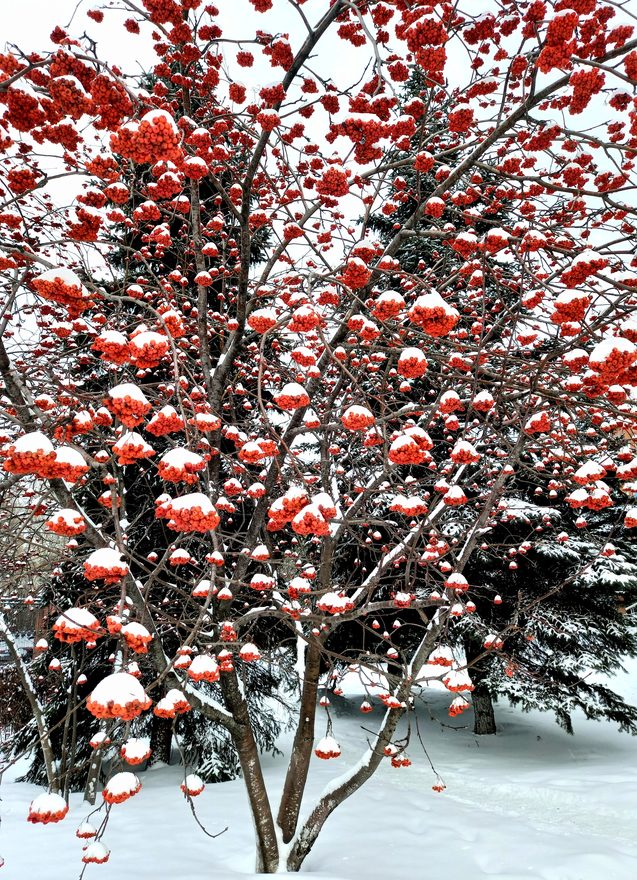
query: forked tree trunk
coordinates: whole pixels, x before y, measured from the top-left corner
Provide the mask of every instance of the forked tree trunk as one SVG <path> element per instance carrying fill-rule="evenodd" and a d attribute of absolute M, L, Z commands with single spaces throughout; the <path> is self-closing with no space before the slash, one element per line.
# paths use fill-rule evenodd
<path fill-rule="evenodd" d="M 305 859 L 309 854 L 325 823 L 334 810 L 348 798 L 354 794 L 373 776 L 385 757 L 385 749 L 392 740 L 404 713 L 411 690 L 411 686 L 432 650 L 447 619 L 447 614 L 441 609 L 436 614 L 414 654 L 409 667 L 409 674 L 404 677 L 395 695 L 405 708 L 387 710 L 380 725 L 374 740 L 359 762 L 348 772 L 337 778 L 322 795 L 302 826 L 297 830 L 286 857 L 285 869 L 291 872 L 299 871 Z"/>
<path fill-rule="evenodd" d="M 475 687 L 472 693 L 472 698 L 474 713 L 474 734 L 479 735 L 494 735 L 497 731 L 493 703 L 489 688 L 482 682 L 478 682 Z"/>

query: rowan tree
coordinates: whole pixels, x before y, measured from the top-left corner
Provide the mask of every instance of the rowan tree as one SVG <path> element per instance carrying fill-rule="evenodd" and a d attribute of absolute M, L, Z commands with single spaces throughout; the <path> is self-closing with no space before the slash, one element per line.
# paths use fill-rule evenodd
<path fill-rule="evenodd" d="M 637 524 L 631 501 L 637 469 L 607 442 L 618 432 L 632 445 L 637 357 L 631 207 L 637 127 L 633 90 L 637 69 L 634 26 L 610 3 L 593 0 L 505 0 L 487 12 L 468 2 L 249 2 L 250 15 L 226 25 L 219 10 L 198 0 L 124 0 L 126 30 L 151 44 L 157 60 L 141 84 L 99 54 L 99 29 L 118 10 L 90 10 L 91 35 L 77 39 L 56 27 L 49 51 L 0 57 L 5 194 L 0 220 L 4 301 L 0 369 L 4 383 L 4 471 L 41 484 L 49 529 L 70 539 L 68 564 L 85 586 L 76 607 L 61 610 L 50 637 L 75 646 L 74 682 L 85 652 L 106 643 L 114 666 L 68 714 L 91 713 L 122 758 L 103 790 L 104 819 L 83 861 L 106 861 L 109 810 L 138 792 L 142 782 L 125 767 L 144 757 L 131 733 L 144 712 L 170 718 L 192 711 L 227 729 L 236 748 L 255 825 L 258 871 L 298 870 L 332 812 L 371 777 L 384 760 L 406 768 L 414 696 L 435 667 L 460 711 L 472 686 L 470 667 L 455 660 L 449 646 L 468 614 L 487 651 L 507 651 L 507 640 L 526 635 L 533 611 L 554 593 L 522 598 L 516 619 L 498 632 L 475 600 L 464 570 L 477 547 L 487 551 L 500 518 L 517 500 L 516 479 L 533 469 L 558 468 L 555 491 L 591 510 L 608 510 L 619 533 Z M 342 658 L 329 648 L 331 634 L 352 620 L 369 632 L 372 646 L 347 657 L 385 709 L 373 736 L 361 733 L 362 757 L 311 805 L 302 804 L 312 756 L 333 761 L 341 754 L 331 716 L 318 715 L 317 696 L 326 669 Z M 279 809 L 272 807 L 255 739 L 256 718 L 245 689 L 250 664 L 278 665 L 283 642 L 297 648 L 298 717 Z M 381 243 L 369 223 L 379 206 L 389 218 L 411 197 L 394 180 L 387 147 L 405 151 L 404 166 L 434 177 L 435 189 Z M 408 238 L 431 239 L 463 258 L 456 272 L 444 258 L 430 266 L 401 264 L 401 247 Z M 31 822 L 59 821 L 67 812 L 56 765 L 48 761 L 48 791 L 30 804 Z M 103 279 L 114 227 L 131 224 L 136 248 L 124 270 Z M 466 233 L 480 205 L 496 216 L 506 202 L 507 226 Z M 141 167 L 145 199 L 128 213 L 130 164 Z M 423 93 L 402 107 L 396 90 L 417 70 Z M 409 627 L 385 632 L 381 620 L 399 608 L 409 613 Z M 167 272 L 154 269 L 179 237 L 179 265 Z M 139 480 L 159 488 L 151 506 L 130 488 Z M 190 799 L 204 786 L 188 765 L 182 789 Z M 335 66 L 332 39 L 351 51 L 352 64 Z M 262 262 L 253 265 L 253 240 L 268 229 Z M 75 187 L 72 205 L 61 204 L 55 179 Z M 90 384 L 106 362 L 110 379 L 107 393 Z M 412 382 L 429 373 L 434 393 L 421 397 Z M 256 645 L 258 633 L 277 627 L 273 645 Z M 407 152 L 420 131 L 424 145 L 415 158 Z M 149 552 L 145 538 L 159 530 L 161 541 Z M 59 148 L 59 168 L 51 172 L 52 145 Z M 486 264 L 501 297 L 483 279 Z M 85 371 L 69 378 L 69 358 Z M 288 33 L 277 30 L 284 9 Z"/>

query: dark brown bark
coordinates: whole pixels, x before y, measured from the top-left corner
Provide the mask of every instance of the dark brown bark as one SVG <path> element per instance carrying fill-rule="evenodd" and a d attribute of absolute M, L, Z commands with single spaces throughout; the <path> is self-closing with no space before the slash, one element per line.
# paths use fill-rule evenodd
<path fill-rule="evenodd" d="M 68 801 L 71 788 L 72 777 L 75 769 L 78 727 L 78 715 L 74 708 L 77 703 L 77 680 L 74 680 L 70 695 L 69 713 L 71 718 L 70 744 L 66 758 L 66 763 L 65 774 L 61 778 L 63 782 L 63 796 Z"/>
<path fill-rule="evenodd" d="M 286 867 L 288 871 L 294 872 L 299 871 L 305 859 L 310 852 L 326 821 L 334 810 L 373 776 L 385 756 L 384 749 L 391 741 L 404 710 L 398 709 L 387 713 L 385 722 L 382 726 L 375 744 L 359 767 L 344 781 L 327 794 L 322 797 L 303 826 L 295 840 L 288 857 Z"/>
<path fill-rule="evenodd" d="M 160 717 L 153 715 L 150 739 L 151 756 L 149 760 L 149 764 L 161 763 L 170 764 L 172 742 L 173 724 L 172 719 Z"/>
<path fill-rule="evenodd" d="M 308 646 L 306 651 L 304 681 L 302 687 L 299 719 L 286 776 L 277 819 L 285 844 L 291 840 L 296 828 L 312 755 L 321 656 L 319 643 L 313 640 Z"/>
<path fill-rule="evenodd" d="M 326 821 L 335 809 L 364 785 L 374 774 L 385 757 L 385 749 L 392 739 L 405 708 L 387 711 L 381 724 L 375 741 L 358 765 L 352 769 L 351 774 L 343 778 L 330 790 L 322 796 L 297 834 L 288 856 L 286 867 L 288 871 L 299 871 L 305 859 L 310 852 Z M 447 612 L 441 608 L 436 620 L 432 622 L 415 652 L 410 665 L 409 673 L 403 680 L 395 695 L 405 706 L 409 698 L 412 684 L 430 653 L 447 621 Z"/>
<path fill-rule="evenodd" d="M 235 672 L 222 673 L 221 686 L 226 703 L 237 725 L 231 730 L 234 744 L 237 750 L 255 829 L 257 852 L 256 869 L 257 873 L 276 873 L 279 867 L 278 844 L 273 816 L 262 770 L 259 751 L 253 733 L 247 704 L 242 694 Z"/>
<path fill-rule="evenodd" d="M 471 697 L 474 711 L 474 734 L 479 735 L 493 735 L 497 732 L 493 702 L 491 693 L 485 682 L 485 678 L 488 672 L 489 659 L 484 656 L 484 648 L 480 641 L 473 640 L 465 636 L 464 645 L 466 657 L 474 687 Z"/>
<path fill-rule="evenodd" d="M 474 712 L 474 733 L 477 735 L 494 735 L 497 731 L 493 703 L 491 695 L 487 687 L 484 683 L 478 682 L 472 693 L 472 700 Z"/>

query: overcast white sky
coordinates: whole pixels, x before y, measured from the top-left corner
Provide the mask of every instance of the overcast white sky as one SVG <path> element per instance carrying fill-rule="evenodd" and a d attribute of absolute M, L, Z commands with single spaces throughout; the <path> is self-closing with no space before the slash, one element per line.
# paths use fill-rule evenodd
<path fill-rule="evenodd" d="M 140 36 L 128 35 L 121 23 L 131 12 L 106 11 L 104 24 L 98 24 L 87 18 L 86 12 L 101 5 L 98 0 L 47 0 L 0 0 L 0 47 L 7 42 L 12 42 L 27 50 L 49 50 L 53 47 L 48 37 L 55 25 L 67 26 L 73 16 L 70 32 L 74 36 L 85 31 L 98 41 L 98 55 L 109 62 L 119 64 L 126 73 L 135 73 L 157 61 L 151 47 L 150 27 L 143 28 Z M 274 0 L 274 8 L 266 14 L 257 14 L 248 0 L 215 0 L 221 12 L 219 21 L 227 38 L 250 37 L 258 27 L 273 34 L 289 32 L 293 48 L 298 48 L 305 35 L 304 26 L 289 0 Z M 333 28 L 321 42 L 317 55 L 310 63 L 310 68 L 326 75 L 341 86 L 352 86 L 360 76 L 371 54 L 368 46 L 358 49 L 339 39 Z M 222 48 L 230 62 L 232 75 L 254 90 L 281 80 L 281 68 L 274 69 L 255 51 L 256 63 L 252 70 L 239 69 L 233 63 L 237 46 L 225 43 Z M 453 55 L 446 72 L 452 86 L 459 86 L 467 81 L 469 70 L 466 55 L 459 42 L 451 41 L 447 49 Z M 604 98 L 600 96 L 576 122 L 577 128 L 593 125 L 615 114 L 604 106 Z M 328 0 L 309 0 L 301 8 L 311 22 L 316 22 L 328 6 Z M 462 8 L 474 14 L 482 14 L 493 8 L 493 0 L 465 0 Z M 308 134 L 322 141 L 323 113 L 319 112 L 307 125 Z M 535 111 L 535 117 L 552 116 Z M 617 23 L 623 19 L 618 14 Z"/>
<path fill-rule="evenodd" d="M 133 14 L 106 10 L 104 23 L 98 24 L 87 18 L 86 11 L 102 6 L 96 0 L 61 0 L 0 0 L 0 45 L 10 42 L 30 51 L 39 51 L 53 48 L 48 36 L 56 25 L 64 27 L 74 18 L 69 31 L 74 37 L 84 31 L 97 40 L 101 57 L 119 64 L 130 74 L 139 69 L 139 64 L 156 59 L 150 48 L 150 28 L 139 36 L 129 35 L 121 25 L 122 21 Z M 275 0 L 274 10 L 262 15 L 256 14 L 248 0 L 215 0 L 221 12 L 219 21 L 227 38 L 250 37 L 258 27 L 272 34 L 289 33 L 294 48 L 298 47 L 305 35 L 301 20 L 287 0 Z M 333 78 L 340 71 L 353 81 L 355 77 L 353 71 L 362 67 L 369 57 L 369 48 L 357 50 L 330 33 L 321 42 L 320 59 L 315 65 L 329 71 Z M 259 86 L 280 81 L 282 73 L 281 68 L 273 69 L 265 62 L 260 68 L 257 62 L 253 71 L 242 70 L 241 75 L 248 86 L 254 83 Z M 310 0 L 302 7 L 310 22 L 315 22 L 327 8 L 327 0 Z M 225 46 L 229 59 L 234 57 L 236 47 Z"/>
<path fill-rule="evenodd" d="M 15 0 L 0 0 L 0 31 L 2 43 L 11 42 L 30 50 L 39 50 L 52 47 L 47 37 L 56 25 L 65 26 L 69 21 L 77 5 L 77 0 Z M 85 14 L 88 9 L 99 8 L 99 2 L 82 2 L 75 18 L 75 24 L 78 29 L 86 25 L 90 35 L 99 35 L 99 27 L 90 21 Z M 104 24 L 102 31 L 105 35 L 113 29 Z M 118 32 L 118 40 L 122 43 L 122 35 Z"/>

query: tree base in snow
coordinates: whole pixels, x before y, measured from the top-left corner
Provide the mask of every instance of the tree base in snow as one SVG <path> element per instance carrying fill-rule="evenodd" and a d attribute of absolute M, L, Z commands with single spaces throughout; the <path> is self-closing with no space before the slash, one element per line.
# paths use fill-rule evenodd
<path fill-rule="evenodd" d="M 472 693 L 472 699 L 474 711 L 474 734 L 479 735 L 493 735 L 497 733 L 493 704 L 490 692 L 484 685 L 478 684 Z"/>

